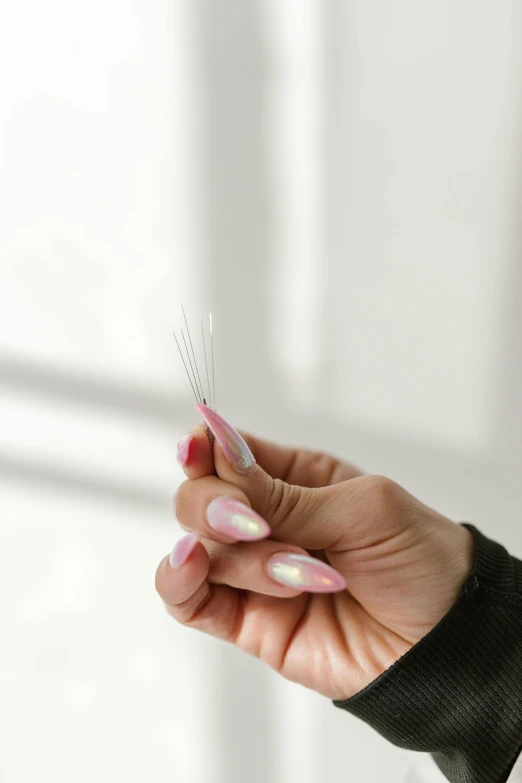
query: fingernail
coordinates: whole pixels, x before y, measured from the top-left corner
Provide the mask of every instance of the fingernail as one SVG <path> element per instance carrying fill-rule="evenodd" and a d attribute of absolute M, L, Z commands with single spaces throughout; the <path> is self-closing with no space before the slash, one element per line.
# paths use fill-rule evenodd
<path fill-rule="evenodd" d="M 169 556 L 169 560 L 170 564 L 173 569 L 178 569 L 186 562 L 199 540 L 199 535 L 196 533 L 190 533 L 177 542 L 177 543 Z"/>
<path fill-rule="evenodd" d="M 188 463 L 191 444 L 194 437 L 190 432 L 178 441 L 177 452 L 177 461 L 181 467 L 185 467 Z"/>
<path fill-rule="evenodd" d="M 209 524 L 214 530 L 238 540 L 252 541 L 266 538 L 271 532 L 268 523 L 248 506 L 230 496 L 220 496 L 211 501 L 206 510 L 206 517 Z"/>
<path fill-rule="evenodd" d="M 248 446 L 240 434 L 215 411 L 202 403 L 197 403 L 196 407 L 215 437 L 222 449 L 226 458 L 233 468 L 239 472 L 247 472 L 255 465 L 255 460 Z"/>
<path fill-rule="evenodd" d="M 268 570 L 273 579 L 283 585 L 312 592 L 325 593 L 340 591 L 346 589 L 346 583 L 343 577 L 337 571 L 327 564 L 319 560 L 307 556 L 294 553 L 276 553 L 268 560 Z"/>

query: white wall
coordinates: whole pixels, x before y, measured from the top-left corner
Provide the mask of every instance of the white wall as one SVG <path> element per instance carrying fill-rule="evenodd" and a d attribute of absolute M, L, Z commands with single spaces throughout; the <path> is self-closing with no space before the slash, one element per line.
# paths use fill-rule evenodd
<path fill-rule="evenodd" d="M 274 0 L 79 2 L 20 0 L 0 9 L 0 577 L 3 636 L 0 646 L 0 778 L 10 783 L 173 779 L 178 783 L 240 783 L 413 781 L 441 779 L 429 762 L 395 748 L 320 697 L 282 681 L 258 662 L 168 620 L 153 590 L 154 567 L 180 533 L 171 516 L 171 496 L 182 476 L 174 458 L 176 440 L 197 421 L 172 337 L 182 299 L 194 318 L 212 308 L 215 314 L 218 406 L 230 420 L 261 435 L 329 449 L 375 472 L 385 472 L 454 519 L 469 519 L 522 555 L 521 441 L 522 335 L 521 197 L 520 11 L 517 3 L 455 2 Z"/>

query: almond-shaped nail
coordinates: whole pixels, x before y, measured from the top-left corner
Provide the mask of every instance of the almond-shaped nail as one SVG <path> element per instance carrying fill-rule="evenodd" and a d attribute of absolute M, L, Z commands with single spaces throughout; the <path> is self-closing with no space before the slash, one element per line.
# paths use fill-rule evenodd
<path fill-rule="evenodd" d="M 248 473 L 255 463 L 255 460 L 248 446 L 240 434 L 225 420 L 215 411 L 201 403 L 197 403 L 196 407 L 223 450 L 227 460 L 237 472 Z"/>
<path fill-rule="evenodd" d="M 270 535 L 270 528 L 267 522 L 249 507 L 231 496 L 220 496 L 211 501 L 206 510 L 206 517 L 210 526 L 215 530 L 237 540 L 250 541 L 263 539 Z"/>
<path fill-rule="evenodd" d="M 169 556 L 169 563 L 173 569 L 178 569 L 186 562 L 200 539 L 198 533 L 189 533 L 177 542 L 173 550 Z"/>
<path fill-rule="evenodd" d="M 190 447 L 194 437 L 192 433 L 188 433 L 178 442 L 177 451 L 177 460 L 180 466 L 184 468 L 187 464 L 189 460 L 190 451 Z"/>
<path fill-rule="evenodd" d="M 308 556 L 295 553 L 275 553 L 268 561 L 268 570 L 272 578 L 277 582 L 286 586 L 309 592 L 327 593 L 340 591 L 346 589 L 345 579 L 334 569 L 324 562 Z"/>

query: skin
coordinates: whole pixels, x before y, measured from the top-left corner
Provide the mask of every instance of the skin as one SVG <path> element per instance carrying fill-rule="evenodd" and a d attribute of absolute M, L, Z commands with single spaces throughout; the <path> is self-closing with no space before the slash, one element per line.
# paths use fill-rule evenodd
<path fill-rule="evenodd" d="M 156 571 L 156 588 L 171 616 L 179 622 L 232 643 L 248 653 L 260 658 L 283 676 L 336 700 L 349 698 L 369 684 L 430 631 L 450 609 L 473 566 L 473 544 L 470 532 L 418 501 L 390 479 L 380 476 L 364 476 L 354 467 L 325 454 L 278 446 L 242 433 L 258 463 L 246 475 L 235 472 L 216 441 L 213 454 L 202 425 L 194 430 L 185 471 L 188 477 L 176 495 L 176 514 L 183 527 L 202 536 L 184 565 L 174 570 L 165 557 Z M 276 552 L 298 552 L 324 560 L 344 576 L 348 590 L 329 594 L 304 593 L 278 584 L 268 574 L 266 560 Z M 206 506 L 219 495 L 230 495 L 256 510 L 271 527 L 270 538 L 254 542 L 238 542 L 211 529 L 205 519 Z"/>

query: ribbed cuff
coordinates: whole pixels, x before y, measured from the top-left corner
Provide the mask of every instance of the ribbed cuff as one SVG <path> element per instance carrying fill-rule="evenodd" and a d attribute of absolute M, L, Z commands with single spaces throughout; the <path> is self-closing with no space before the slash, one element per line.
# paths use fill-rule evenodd
<path fill-rule="evenodd" d="M 473 569 L 452 608 L 434 629 L 380 676 L 352 698 L 333 703 L 362 719 L 394 744 L 404 748 L 431 753 L 440 769 L 452 783 L 504 783 L 522 747 L 522 562 L 510 556 L 504 547 L 481 534 L 473 525 L 465 524 L 474 537 L 475 549 Z"/>

